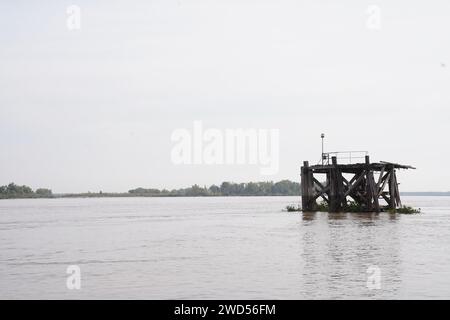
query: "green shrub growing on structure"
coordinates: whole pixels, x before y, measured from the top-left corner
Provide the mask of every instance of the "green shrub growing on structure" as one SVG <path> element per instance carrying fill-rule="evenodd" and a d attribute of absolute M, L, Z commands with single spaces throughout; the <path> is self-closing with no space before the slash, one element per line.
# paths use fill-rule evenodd
<path fill-rule="evenodd" d="M 366 208 L 359 204 L 354 201 L 348 201 L 341 211 L 344 212 L 350 212 L 354 213 L 361 212 L 365 212 Z M 416 209 L 410 206 L 403 206 L 403 207 L 393 210 L 391 209 L 387 211 L 391 213 L 410 214 L 414 214 L 421 213 L 421 212 L 420 208 Z M 316 207 L 316 211 L 323 212 L 328 212 L 329 210 L 329 206 L 327 202 L 326 201 L 322 201 L 318 203 Z"/>
<path fill-rule="evenodd" d="M 326 201 L 322 201 L 318 203 L 316 209 L 318 211 L 324 212 L 328 212 L 329 210 L 329 206 L 327 202 Z"/>
<path fill-rule="evenodd" d="M 409 214 L 416 214 L 421 213 L 421 209 L 416 209 L 410 206 L 403 206 L 400 208 L 394 209 L 390 209 L 389 212 L 392 213 Z"/>
<path fill-rule="evenodd" d="M 295 212 L 302 211 L 301 207 L 299 206 L 291 205 L 287 205 L 286 207 L 286 211 L 291 212 Z"/>

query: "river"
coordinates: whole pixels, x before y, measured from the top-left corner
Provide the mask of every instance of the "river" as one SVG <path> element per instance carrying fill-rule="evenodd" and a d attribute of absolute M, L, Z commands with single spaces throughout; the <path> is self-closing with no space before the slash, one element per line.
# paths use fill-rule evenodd
<path fill-rule="evenodd" d="M 126 198 L 52 199 L 0 200 L 0 299 L 7 299 L 298 299 L 450 299 L 450 197 L 409 197 L 401 199 L 406 204 L 421 208 L 423 213 L 414 215 L 351 213 L 334 214 L 322 213 L 309 214 L 281 212 L 286 205 L 301 202 L 297 197 Z M 67 284 L 69 266 L 76 266 L 80 272 L 76 274 L 80 289 L 74 288 Z"/>

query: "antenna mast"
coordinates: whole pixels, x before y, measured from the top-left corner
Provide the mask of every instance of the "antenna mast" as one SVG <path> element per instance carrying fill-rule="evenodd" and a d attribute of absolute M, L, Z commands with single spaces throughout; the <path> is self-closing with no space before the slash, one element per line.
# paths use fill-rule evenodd
<path fill-rule="evenodd" d="M 322 147 L 321 160 L 323 166 L 324 164 L 324 137 L 325 137 L 324 133 L 321 134 L 322 143 Z"/>

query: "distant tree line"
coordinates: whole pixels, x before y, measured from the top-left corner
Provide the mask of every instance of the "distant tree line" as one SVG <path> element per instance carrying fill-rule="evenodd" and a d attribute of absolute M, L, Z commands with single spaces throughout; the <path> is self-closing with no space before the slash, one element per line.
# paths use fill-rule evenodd
<path fill-rule="evenodd" d="M 39 188 L 34 191 L 28 186 L 24 185 L 21 186 L 14 183 L 7 184 L 9 185 L 0 186 L 0 199 L 11 198 L 31 198 L 48 197 L 52 197 L 52 190 L 44 188 Z"/>
<path fill-rule="evenodd" d="M 204 186 L 202 187 L 196 184 L 187 188 L 169 190 L 165 189 L 161 190 L 152 188 L 138 188 L 127 191 L 130 195 L 152 196 L 185 196 L 189 197 L 204 196 L 293 196 L 300 195 L 300 184 L 289 180 L 283 180 L 275 183 L 271 181 L 265 182 L 257 182 L 241 183 L 223 182 L 220 186 L 212 185 L 208 187 Z"/>
<path fill-rule="evenodd" d="M 0 199 L 25 198 L 44 198 L 77 197 L 137 197 L 141 196 L 148 197 L 189 197 L 212 196 L 296 196 L 300 195 L 300 184 L 287 180 L 283 180 L 278 182 L 255 182 L 241 183 L 223 182 L 220 186 L 216 185 L 206 186 L 202 187 L 196 184 L 187 188 L 168 190 L 166 189 L 146 188 L 139 187 L 122 193 L 94 192 L 63 194 L 53 194 L 51 189 L 39 188 L 34 191 L 29 187 L 25 185 L 20 186 L 13 183 L 4 186 L 0 186 Z"/>

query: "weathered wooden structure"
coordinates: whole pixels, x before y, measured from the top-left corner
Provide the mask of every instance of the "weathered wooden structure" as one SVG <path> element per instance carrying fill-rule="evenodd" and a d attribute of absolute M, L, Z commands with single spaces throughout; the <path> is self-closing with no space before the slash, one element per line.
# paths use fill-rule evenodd
<path fill-rule="evenodd" d="M 345 164 L 338 164 L 336 155 L 332 157 L 331 165 L 329 162 L 317 165 L 309 166 L 308 160 L 304 162 L 301 168 L 301 177 L 302 211 L 317 211 L 317 200 L 320 198 L 328 204 L 329 212 L 339 212 L 345 210 L 349 200 L 353 200 L 362 211 L 367 212 L 378 212 L 388 209 L 393 209 L 401 207 L 401 201 L 396 174 L 396 170 L 401 169 L 415 169 L 414 167 L 387 162 L 370 163 L 369 155 L 365 155 L 365 163 Z M 318 178 L 319 173 L 326 177 L 325 179 Z M 380 201 L 386 201 L 386 205 L 383 205 Z"/>

